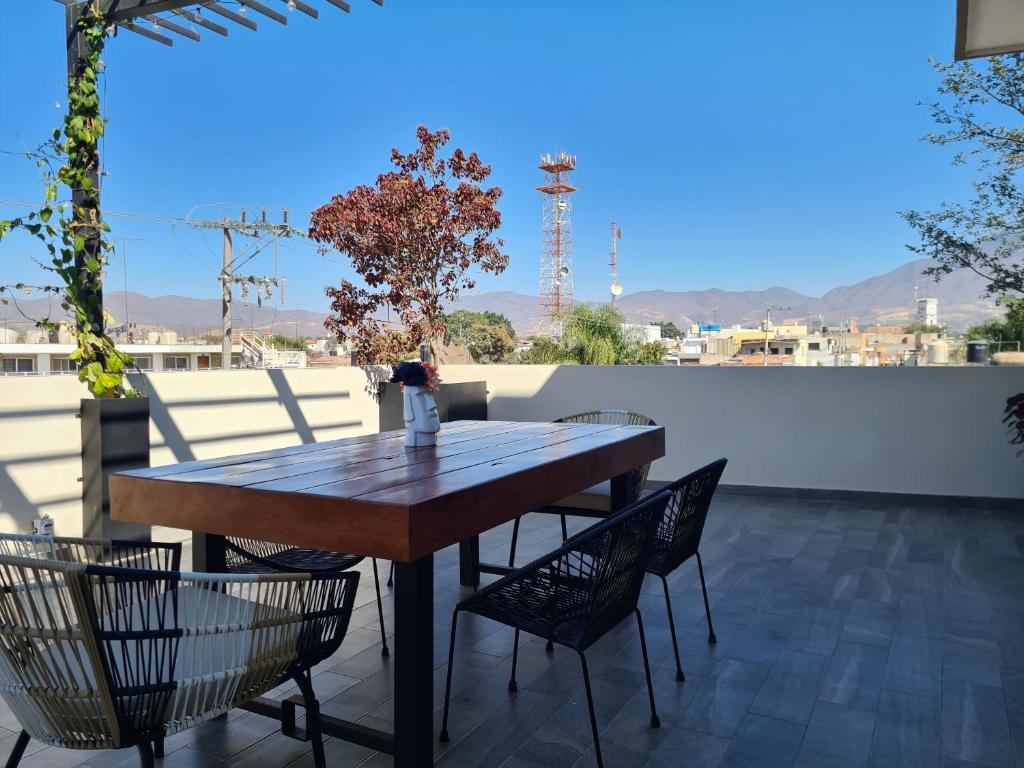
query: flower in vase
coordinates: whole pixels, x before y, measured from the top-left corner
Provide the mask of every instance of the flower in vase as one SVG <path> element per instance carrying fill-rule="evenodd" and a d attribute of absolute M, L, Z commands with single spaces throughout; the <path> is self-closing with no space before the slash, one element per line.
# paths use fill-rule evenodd
<path fill-rule="evenodd" d="M 403 386 L 412 386 L 423 387 L 431 392 L 436 392 L 440 385 L 440 378 L 435 367 L 428 363 L 423 363 L 416 361 L 407 361 L 399 364 L 394 368 L 390 383 L 397 383 Z"/>

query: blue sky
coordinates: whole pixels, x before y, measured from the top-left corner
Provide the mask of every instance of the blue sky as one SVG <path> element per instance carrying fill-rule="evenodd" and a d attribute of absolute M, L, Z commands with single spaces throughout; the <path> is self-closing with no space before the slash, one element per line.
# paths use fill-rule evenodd
<path fill-rule="evenodd" d="M 322 11 L 318 22 L 293 12 L 286 28 L 262 19 L 257 34 L 234 26 L 228 39 L 205 32 L 201 45 L 179 38 L 171 49 L 122 31 L 107 51 L 105 208 L 167 217 L 220 216 L 241 206 L 288 206 L 301 224 L 309 210 L 386 169 L 390 147 L 409 148 L 418 124 L 451 129 L 454 144 L 477 152 L 494 167 L 493 181 L 506 190 L 501 205 L 510 266 L 502 277 L 481 279 L 478 289 L 536 293 L 540 244 L 539 153 L 563 149 L 578 156 L 574 210 L 576 294 L 584 298 L 606 297 L 609 220 L 614 216 L 622 228 L 620 279 L 628 293 L 646 289 L 759 289 L 781 284 L 812 295 L 897 267 L 912 257 L 903 246 L 913 238 L 896 213 L 907 208 L 927 208 L 968 193 L 966 171 L 949 167 L 949 154 L 918 140 L 930 127 L 928 110 L 917 103 L 930 97 L 937 81 L 926 57 L 951 58 L 955 3 L 951 0 L 767 0 L 605 2 L 575 1 L 386 0 L 383 7 L 361 0 L 345 15 L 323 0 L 312 0 Z M 0 151 L 16 150 L 37 144 L 60 121 L 64 85 L 63 10 L 54 1 L 4 0 L 0 5 Z M 114 239 L 125 239 L 129 289 L 155 295 L 218 296 L 219 237 L 164 223 L 111 217 Z M 325 262 L 306 241 L 280 252 L 290 294 L 285 308 L 326 309 L 322 286 L 352 274 L 340 257 Z M 39 192 L 34 168 L 21 158 L 0 154 L 0 199 L 33 200 Z M 45 281 L 27 240 L 0 244 L 0 282 Z M 125 285 L 120 254 L 110 268 L 109 290 Z M 260 255 L 249 264 L 257 272 L 273 271 L 272 258 Z"/>

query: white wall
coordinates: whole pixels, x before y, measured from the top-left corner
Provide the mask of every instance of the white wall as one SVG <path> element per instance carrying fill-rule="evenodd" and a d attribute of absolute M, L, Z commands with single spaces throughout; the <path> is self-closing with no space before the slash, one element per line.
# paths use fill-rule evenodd
<path fill-rule="evenodd" d="M 378 431 L 378 408 L 367 392 L 367 377 L 359 368 L 150 373 L 146 376 L 151 403 L 151 465 L 235 454 Z M 81 535 L 81 426 L 76 416 L 80 400 L 87 392 L 74 376 L 44 377 L 0 377 L 0 531 L 27 530 L 33 517 L 44 512 L 54 518 L 59 535 Z"/>
<path fill-rule="evenodd" d="M 652 479 L 669 480 L 722 455 L 731 460 L 724 482 L 743 485 L 1011 498 L 1024 498 L 1024 459 L 1016 459 L 1001 420 L 1006 397 L 1024 390 L 1024 368 L 754 368 L 521 366 L 443 366 L 441 376 L 447 381 L 487 380 L 492 420 L 548 420 L 583 410 L 616 407 L 644 412 L 666 427 L 667 456 L 654 465 Z M 378 431 L 378 413 L 362 369 L 344 368 L 150 374 L 152 465 L 261 450 Z M 0 377 L 0 530 L 26 530 L 33 515 L 45 511 L 55 518 L 59 534 L 80 534 L 80 422 L 75 417 L 84 389 L 74 376 Z"/>
<path fill-rule="evenodd" d="M 590 409 L 623 408 L 646 414 L 666 427 L 666 456 L 652 467 L 651 479 L 670 480 L 721 456 L 730 459 L 724 482 L 739 485 L 1013 498 L 1024 498 L 1024 457 L 1017 459 L 1001 420 L 1006 397 L 1024 390 L 1024 368 L 739 368 L 719 367 L 445 366 L 441 373 L 446 381 L 488 380 L 490 419 L 546 420 Z"/>

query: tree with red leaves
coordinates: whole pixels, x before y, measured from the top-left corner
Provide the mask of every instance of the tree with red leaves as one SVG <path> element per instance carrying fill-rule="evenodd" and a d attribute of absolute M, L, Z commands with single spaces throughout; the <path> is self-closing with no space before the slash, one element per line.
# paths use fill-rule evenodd
<path fill-rule="evenodd" d="M 492 170 L 474 153 L 467 154 L 456 148 L 447 159 L 438 156 L 451 137 L 448 130 L 431 131 L 423 125 L 417 129 L 418 147 L 408 155 L 392 148 L 391 160 L 397 170 L 379 175 L 374 186 L 360 185 L 312 212 L 309 236 L 326 250 L 333 248 L 347 255 L 367 288 L 360 287 L 347 280 L 326 289 L 333 313 L 324 324 L 341 342 L 351 338 L 360 364 L 390 364 L 415 351 L 423 341 L 429 342 L 436 357 L 444 331 L 443 303 L 456 301 L 461 291 L 474 288 L 472 268 L 499 275 L 509 264 L 502 239 L 492 237 L 502 222 L 496 204 L 503 192 L 497 187 L 482 187 Z M 405 329 L 400 332 L 379 319 L 381 311 L 392 306 Z"/>

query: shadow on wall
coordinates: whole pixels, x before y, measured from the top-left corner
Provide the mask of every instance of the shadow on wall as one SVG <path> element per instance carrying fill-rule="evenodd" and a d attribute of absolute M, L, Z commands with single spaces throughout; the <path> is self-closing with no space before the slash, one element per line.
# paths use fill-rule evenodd
<path fill-rule="evenodd" d="M 156 374 L 153 378 L 132 374 L 133 384 L 149 396 L 152 450 L 166 449 L 176 462 L 240 453 L 374 431 L 377 405 L 357 392 L 365 375 L 357 369 L 335 374 L 324 370 L 274 370 Z M 81 531 L 81 445 L 77 419 L 74 430 L 52 430 L 47 422 L 33 419 L 74 419 L 83 390 L 59 386 L 59 377 L 41 377 L 15 395 L 10 394 L 0 408 L 0 431 L 5 419 L 20 420 L 19 431 L 27 424 L 35 433 L 29 448 L 23 440 L 13 438 L 8 450 L 0 452 L 0 530 L 28 530 L 34 517 L 49 512 L 61 534 L 75 535 Z"/>

